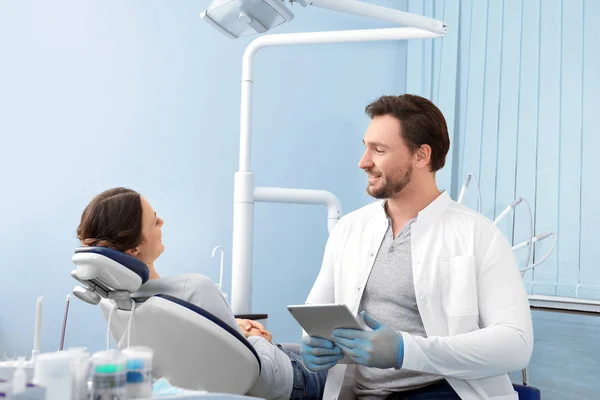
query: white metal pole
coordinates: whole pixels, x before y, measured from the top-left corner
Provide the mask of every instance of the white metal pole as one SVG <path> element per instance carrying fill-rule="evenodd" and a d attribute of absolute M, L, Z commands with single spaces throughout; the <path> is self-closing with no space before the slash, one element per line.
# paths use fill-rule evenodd
<path fill-rule="evenodd" d="M 246 49 L 243 56 L 242 70 L 239 171 L 235 174 L 232 257 L 232 283 L 231 304 L 234 314 L 251 314 L 252 272 L 253 250 L 254 176 L 250 169 L 251 138 L 252 132 L 252 102 L 254 58 L 261 48 L 271 46 L 309 44 L 342 43 L 420 39 L 430 39 L 444 36 L 444 33 L 437 33 L 417 28 L 391 28 L 387 29 L 352 30 L 264 35 L 253 40 Z"/>
<path fill-rule="evenodd" d="M 232 257 L 232 278 L 231 301 L 232 311 L 236 314 L 251 314 L 252 272 L 253 250 L 253 234 L 254 202 L 253 198 L 254 180 L 254 173 L 238 171 L 235 175 L 234 193 L 234 197 Z"/>
<path fill-rule="evenodd" d="M 253 195 L 254 185 L 254 175 L 250 170 L 250 155 L 252 127 L 252 100 L 253 84 L 252 75 L 243 74 L 241 88 L 240 149 L 239 169 L 234 178 L 234 197 L 232 255 L 232 272 L 231 305 L 234 314 L 251 314 L 252 272 L 253 250 L 253 231 L 254 203 Z"/>
<path fill-rule="evenodd" d="M 338 221 L 342 214 L 341 202 L 334 194 L 328 191 L 320 190 L 297 189 L 266 187 L 256 187 L 254 191 L 254 201 L 259 202 L 292 203 L 295 204 L 310 204 L 325 205 L 328 210 L 328 232 L 330 233 L 333 228 Z"/>
<path fill-rule="evenodd" d="M 250 171 L 250 161 L 252 128 L 251 124 L 254 64 L 254 59 L 259 50 L 265 47 L 288 45 L 345 43 L 360 42 L 383 41 L 419 39 L 431 39 L 441 37 L 445 35 L 417 28 L 389 28 L 385 29 L 377 29 L 355 30 L 275 34 L 260 36 L 251 42 L 246 49 L 243 56 L 242 67 L 241 110 L 240 152 L 239 171 Z"/>

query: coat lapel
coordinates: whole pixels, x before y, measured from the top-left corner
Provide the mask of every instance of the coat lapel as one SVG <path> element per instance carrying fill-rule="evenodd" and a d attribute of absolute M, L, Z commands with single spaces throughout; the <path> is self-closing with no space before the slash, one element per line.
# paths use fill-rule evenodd
<path fill-rule="evenodd" d="M 427 336 L 447 336 L 447 325 L 437 306 L 441 300 L 440 271 L 439 260 L 431 259 L 430 255 L 436 253 L 441 244 L 432 232 L 439 229 L 439 225 L 433 223 L 441 211 L 448 207 L 451 200 L 445 191 L 419 214 L 417 220 L 411 227 L 411 243 L 413 278 L 416 301 Z"/>

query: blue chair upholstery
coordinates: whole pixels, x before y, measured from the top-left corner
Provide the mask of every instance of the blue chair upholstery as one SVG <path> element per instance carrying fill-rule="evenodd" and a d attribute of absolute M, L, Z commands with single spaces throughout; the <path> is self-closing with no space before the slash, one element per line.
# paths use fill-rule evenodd
<path fill-rule="evenodd" d="M 516 392 L 517 392 L 519 396 L 519 400 L 541 400 L 541 394 L 540 390 L 534 387 L 514 384 L 514 388 Z"/>

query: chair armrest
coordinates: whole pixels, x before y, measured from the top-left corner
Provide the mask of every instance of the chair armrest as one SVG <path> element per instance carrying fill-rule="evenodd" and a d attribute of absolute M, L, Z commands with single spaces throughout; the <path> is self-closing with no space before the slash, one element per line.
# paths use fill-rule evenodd
<path fill-rule="evenodd" d="M 253 320 L 265 320 L 268 318 L 268 314 L 237 314 L 239 315 L 235 315 L 235 318 Z"/>

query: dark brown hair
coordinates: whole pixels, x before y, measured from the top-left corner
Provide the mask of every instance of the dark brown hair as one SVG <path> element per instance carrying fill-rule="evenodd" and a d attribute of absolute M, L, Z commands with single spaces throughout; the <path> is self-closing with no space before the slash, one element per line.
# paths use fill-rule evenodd
<path fill-rule="evenodd" d="M 121 251 L 132 249 L 140 244 L 142 237 L 142 206 L 140 194 L 130 189 L 120 187 L 107 190 L 96 196 L 83 211 L 80 223 L 77 229 L 77 236 L 83 246 L 98 246 L 107 247 Z"/>
<path fill-rule="evenodd" d="M 370 117 L 389 115 L 396 117 L 401 125 L 401 134 L 412 154 L 425 144 L 431 146 L 431 155 L 430 168 L 433 173 L 444 166 L 450 143 L 446 121 L 441 111 L 430 100 L 415 95 L 405 94 L 400 96 L 383 96 L 367 106 L 365 110 Z"/>

